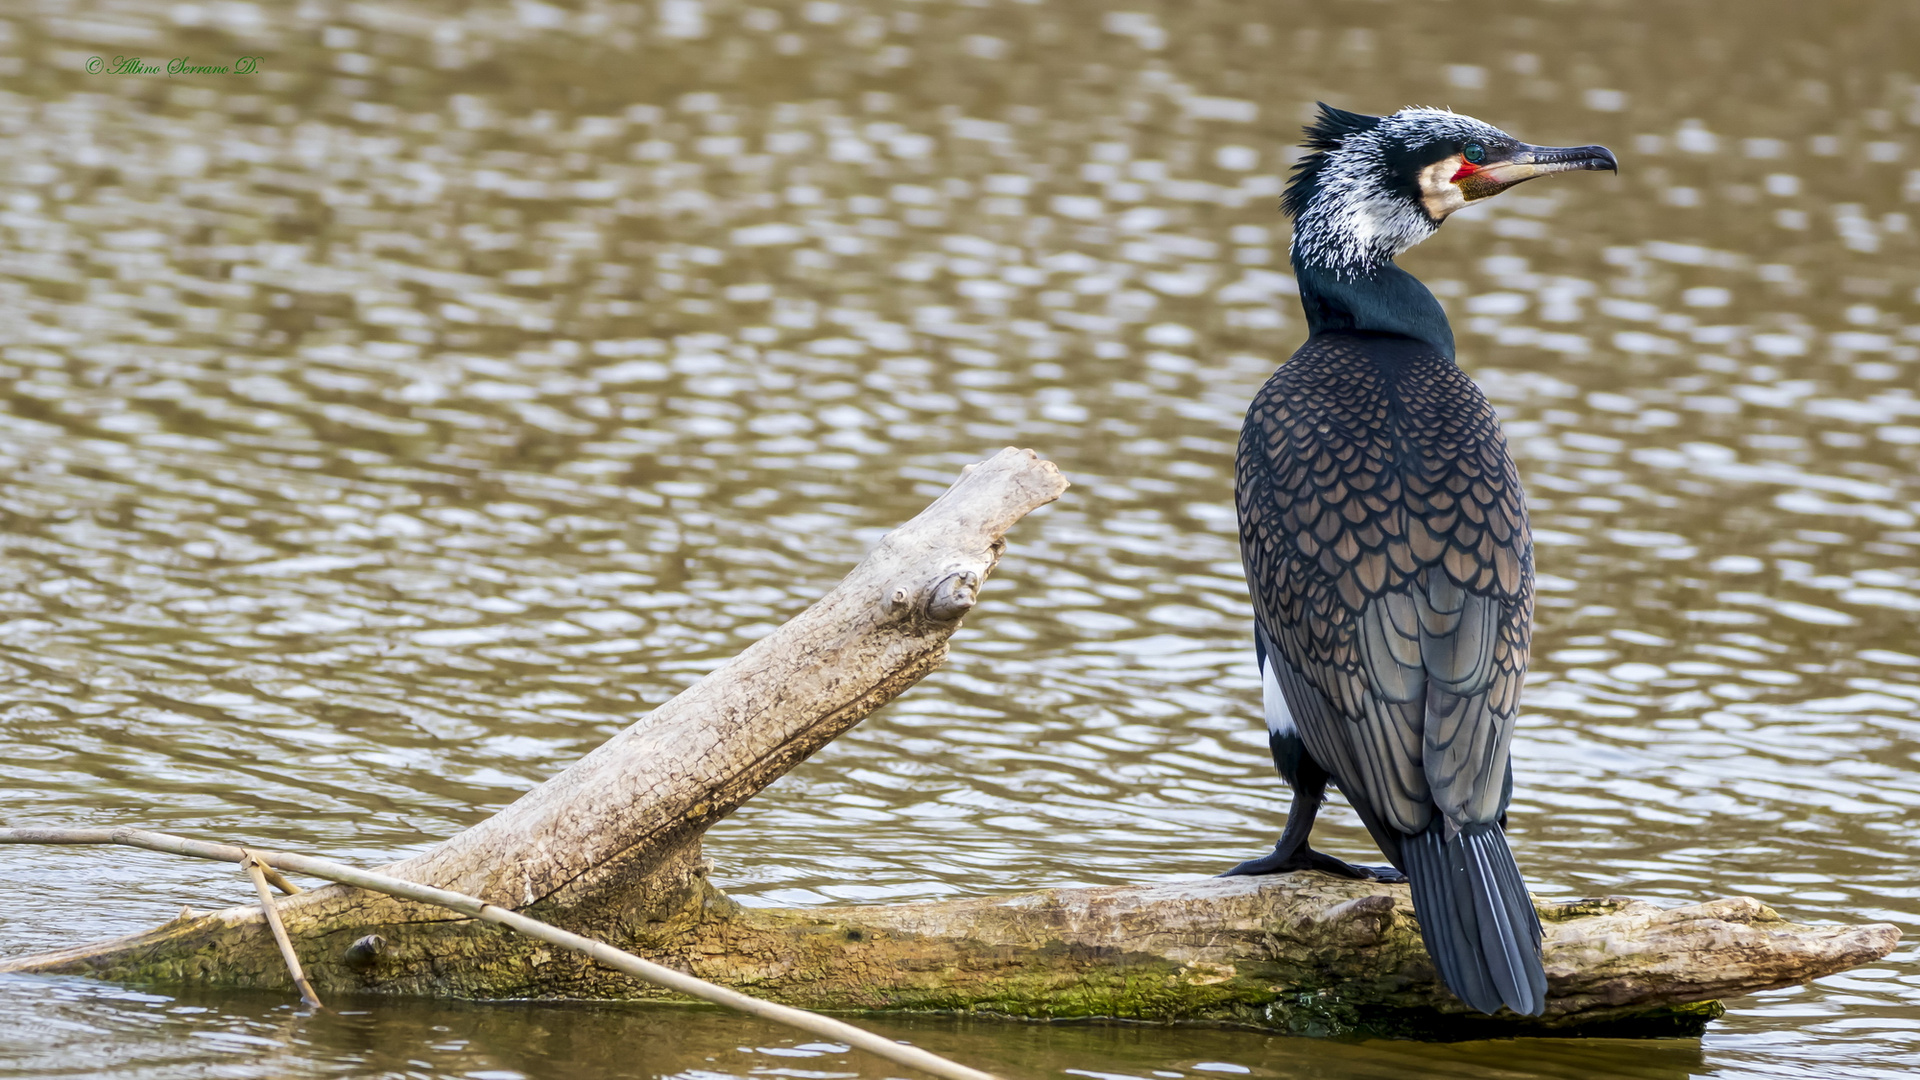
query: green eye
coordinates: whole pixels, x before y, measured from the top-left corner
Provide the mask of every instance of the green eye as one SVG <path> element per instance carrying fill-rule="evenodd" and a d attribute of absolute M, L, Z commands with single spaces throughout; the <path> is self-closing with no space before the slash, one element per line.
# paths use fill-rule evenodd
<path fill-rule="evenodd" d="M 1476 142 L 1467 142 L 1463 148 L 1462 155 L 1467 162 L 1475 164 L 1481 163 L 1486 155 L 1484 147 Z"/>

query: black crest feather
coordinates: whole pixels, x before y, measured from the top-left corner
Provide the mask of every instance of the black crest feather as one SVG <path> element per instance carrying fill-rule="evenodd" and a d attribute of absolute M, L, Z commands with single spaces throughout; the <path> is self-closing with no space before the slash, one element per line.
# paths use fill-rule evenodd
<path fill-rule="evenodd" d="M 1305 211 L 1326 161 L 1327 152 L 1337 148 L 1351 135 L 1371 129 L 1381 123 L 1381 117 L 1349 112 L 1318 102 L 1319 116 L 1304 129 L 1305 137 L 1301 145 L 1313 151 L 1295 164 L 1283 198 L 1283 210 L 1290 217 L 1297 219 Z"/>

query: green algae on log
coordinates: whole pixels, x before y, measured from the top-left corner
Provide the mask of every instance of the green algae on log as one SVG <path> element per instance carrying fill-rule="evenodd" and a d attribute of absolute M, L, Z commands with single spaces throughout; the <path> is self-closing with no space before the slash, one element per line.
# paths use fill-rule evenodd
<path fill-rule="evenodd" d="M 705 882 L 696 866 L 675 905 L 652 908 L 644 919 L 596 929 L 612 943 L 708 980 L 778 1002 L 823 1011 L 943 1011 L 1045 1020 L 1090 1019 L 1221 1024 L 1309 1035 L 1359 1035 L 1451 1039 L 1523 1034 L 1694 1035 L 1722 1011 L 1716 999 L 1805 981 L 1884 956 L 1899 938 L 1891 925 L 1813 927 L 1787 922 L 1756 901 L 1740 897 L 1669 909 L 1618 898 L 1541 903 L 1550 998 L 1544 1017 L 1480 1016 L 1441 987 L 1422 947 L 1405 887 L 1347 881 L 1308 871 L 1271 878 L 1206 879 L 1157 886 L 1059 889 L 1010 896 L 894 905 L 777 909 L 742 908 Z M 667 999 L 667 995 L 582 959 L 482 924 L 403 904 L 377 914 L 333 905 L 287 918 L 311 977 L 323 993 L 402 993 L 484 998 L 567 997 Z M 6 964 L 9 970 L 87 974 L 126 982 L 284 987 L 288 977 L 255 907 L 180 920 L 136 937 Z"/>
<path fill-rule="evenodd" d="M 821 1011 L 946 1010 L 1022 1017 L 1228 1024 L 1299 1033 L 1458 1038 L 1502 1034 L 1692 1034 L 1717 1014 L 1717 999 L 1806 981 L 1884 956 L 1899 938 L 1892 926 L 1816 927 L 1787 923 L 1754 899 L 1737 898 L 1672 909 L 1617 898 L 1542 904 L 1550 1001 L 1542 1018 L 1474 1014 L 1440 985 L 1423 949 L 1405 888 L 1304 873 L 1135 887 L 1066 889 L 958 901 L 795 910 L 742 908 L 708 883 L 698 841 L 708 827 L 938 665 L 1018 519 L 1065 491 L 1058 469 L 1028 451 L 1009 449 L 970 469 L 928 509 L 892 533 L 826 597 L 570 767 L 480 824 L 383 872 L 478 897 L 756 996 Z M 276 904 L 313 983 L 324 995 L 362 992 L 492 998 L 642 998 L 662 995 L 571 953 L 438 909 L 331 885 Z M 1 962 L 0 971 L 82 974 L 136 984 L 287 988 L 288 975 L 257 906 L 183 917 L 140 935 Z"/>

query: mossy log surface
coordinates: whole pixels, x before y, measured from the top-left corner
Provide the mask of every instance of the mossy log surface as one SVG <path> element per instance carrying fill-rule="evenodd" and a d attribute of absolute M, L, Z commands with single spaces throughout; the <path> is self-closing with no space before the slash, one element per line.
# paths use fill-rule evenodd
<path fill-rule="evenodd" d="M 1616 898 L 1541 904 L 1550 999 L 1542 1018 L 1473 1014 L 1440 985 L 1423 948 L 1406 889 L 1309 873 L 1134 887 L 1064 889 L 954 901 L 791 910 L 742 907 L 708 883 L 698 838 L 713 823 L 936 666 L 1018 519 L 1066 489 L 1057 470 L 1028 451 L 1008 450 L 971 469 L 927 510 L 889 536 L 827 597 L 501 813 L 384 873 L 474 895 L 762 998 L 824 1011 L 946 1010 L 1040 1019 L 1090 1018 L 1244 1025 L 1303 1034 L 1372 1034 L 1440 1038 L 1529 1033 L 1670 1035 L 1696 1032 L 1721 1011 L 1717 999 L 1806 981 L 1885 956 L 1898 942 L 1894 926 L 1796 926 L 1750 898 L 1668 909 Z M 646 998 L 660 993 L 564 951 L 449 912 L 333 885 L 281 900 L 276 906 L 322 999 L 358 992 L 492 998 Z M 289 977 L 258 906 L 183 917 L 139 935 L 1 962 L 0 971 L 81 974 L 130 983 L 288 989 Z"/>
<path fill-rule="evenodd" d="M 696 866 L 678 896 L 632 920 L 585 931 L 647 957 L 765 999 L 825 1011 L 911 1010 L 986 1013 L 1033 1019 L 1093 1019 L 1230 1024 L 1296 1033 L 1462 1038 L 1507 1034 L 1682 1035 L 1696 1033 L 1722 1011 L 1717 999 L 1805 981 L 1879 958 L 1898 943 L 1893 926 L 1807 926 L 1790 923 L 1754 899 L 1734 898 L 1669 909 L 1618 897 L 1537 904 L 1546 928 L 1547 1012 L 1538 1019 L 1474 1014 L 1440 985 L 1424 950 L 1405 887 L 1346 881 L 1311 872 L 1261 879 L 1206 879 L 1158 886 L 1063 889 L 956 901 L 801 909 L 746 908 L 707 884 Z M 665 995 L 571 954 L 435 909 L 379 900 L 368 906 L 339 895 L 323 903 L 290 899 L 280 905 L 313 982 L 326 998 L 368 992 L 484 998 L 660 998 Z M 5 964 L 7 970 L 90 975 L 122 982 L 286 988 L 288 977 L 257 906 L 187 917 L 140 935 Z"/>

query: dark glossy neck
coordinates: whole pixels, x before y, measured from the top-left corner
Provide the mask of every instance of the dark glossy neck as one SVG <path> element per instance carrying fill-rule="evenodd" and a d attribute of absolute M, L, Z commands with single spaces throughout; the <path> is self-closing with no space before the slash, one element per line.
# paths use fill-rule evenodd
<path fill-rule="evenodd" d="M 1410 274 L 1389 261 L 1360 274 L 1343 277 L 1324 267 L 1295 264 L 1296 276 L 1310 335 L 1347 329 L 1397 334 L 1426 342 L 1450 360 L 1455 356 L 1454 339 L 1445 312 L 1430 291 Z"/>

